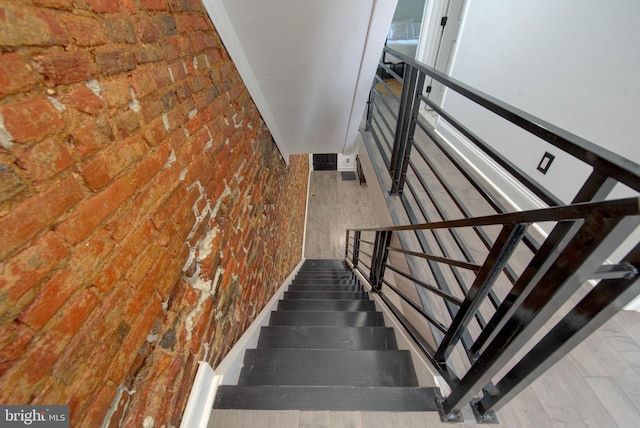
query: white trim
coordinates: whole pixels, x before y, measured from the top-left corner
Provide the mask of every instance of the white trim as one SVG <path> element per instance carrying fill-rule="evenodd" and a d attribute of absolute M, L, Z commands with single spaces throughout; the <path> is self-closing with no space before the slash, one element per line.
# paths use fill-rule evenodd
<path fill-rule="evenodd" d="M 220 37 L 224 41 L 224 46 L 232 59 L 240 75 L 270 132 L 286 163 L 288 164 L 290 153 L 285 144 L 282 136 L 264 95 L 255 76 L 226 10 L 222 0 L 203 0 L 203 3 Z"/>
<path fill-rule="evenodd" d="M 304 262 L 303 258 L 285 280 L 278 290 L 265 306 L 252 323 L 221 362 L 215 369 L 215 373 L 221 377 L 221 384 L 228 385 L 233 385 L 237 384 L 243 363 L 244 353 L 245 349 L 251 348 L 255 348 L 257 345 L 261 327 L 268 325 L 271 311 L 275 310 L 278 301 L 283 297 L 284 293 L 291 282 Z"/>
<path fill-rule="evenodd" d="M 305 206 L 304 223 L 303 236 L 301 252 L 301 259 L 304 260 L 305 258 L 306 241 L 307 229 L 308 212 L 309 206 L 309 193 L 311 180 L 312 164 L 310 163 L 310 167 L 308 173 L 307 191 L 306 193 Z M 311 163 L 313 154 L 309 154 L 310 161 Z"/>
<path fill-rule="evenodd" d="M 208 363 L 200 360 L 199 365 L 180 426 L 180 428 L 206 428 L 208 424 L 209 419 L 215 397 L 221 378 L 216 375 L 214 371 Z"/>

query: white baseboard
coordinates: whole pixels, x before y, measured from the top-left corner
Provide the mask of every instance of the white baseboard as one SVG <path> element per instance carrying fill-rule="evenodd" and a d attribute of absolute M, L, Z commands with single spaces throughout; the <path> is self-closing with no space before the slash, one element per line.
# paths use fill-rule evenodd
<path fill-rule="evenodd" d="M 189 398 L 181 421 L 180 428 L 206 428 L 208 424 L 209 419 L 218 386 L 220 383 L 220 377 L 216 375 L 214 371 L 206 361 L 200 361 L 199 365 Z"/>

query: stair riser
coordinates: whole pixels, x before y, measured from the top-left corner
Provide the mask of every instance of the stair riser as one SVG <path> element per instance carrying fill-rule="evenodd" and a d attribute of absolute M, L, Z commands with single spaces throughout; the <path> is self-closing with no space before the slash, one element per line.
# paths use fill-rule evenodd
<path fill-rule="evenodd" d="M 285 385 L 374 387 L 419 386 L 413 368 L 409 352 L 395 350 L 379 351 L 305 350 L 248 349 L 245 353 L 245 358 L 238 385 Z"/>
<path fill-rule="evenodd" d="M 331 349 L 354 350 L 396 350 L 397 346 L 393 330 L 389 328 L 375 327 L 321 327 L 294 326 L 290 327 L 262 327 L 257 348 L 282 349 Z"/>
<path fill-rule="evenodd" d="M 297 300 L 280 300 L 277 307 L 278 311 L 345 311 L 349 312 L 364 311 L 376 311 L 375 303 L 370 300 L 321 300 L 299 299 Z"/>
<path fill-rule="evenodd" d="M 353 299 L 368 300 L 369 298 L 367 292 L 329 292 L 307 291 L 288 291 L 284 293 L 284 299 L 312 299 L 316 300 L 321 299 L 337 299 L 344 300 Z"/>
<path fill-rule="evenodd" d="M 213 408 L 218 409 L 292 410 L 306 411 L 310 410 L 361 411 L 381 411 L 392 412 L 409 411 L 418 412 L 435 411 L 434 401 L 439 392 L 434 388 L 395 388 L 391 387 L 375 388 L 275 386 L 234 386 L 224 385 L 219 387 Z"/>
<path fill-rule="evenodd" d="M 299 285 L 295 284 L 288 287 L 287 291 L 312 291 L 321 292 L 325 291 L 332 292 L 336 291 L 341 292 L 364 292 L 363 286 L 357 285 Z"/>
<path fill-rule="evenodd" d="M 270 325 L 281 326 L 292 326 L 296 325 L 301 326 L 351 326 L 355 327 L 374 326 L 384 326 L 384 320 L 381 312 L 376 312 L 309 312 L 286 311 L 282 312 L 271 312 Z"/>

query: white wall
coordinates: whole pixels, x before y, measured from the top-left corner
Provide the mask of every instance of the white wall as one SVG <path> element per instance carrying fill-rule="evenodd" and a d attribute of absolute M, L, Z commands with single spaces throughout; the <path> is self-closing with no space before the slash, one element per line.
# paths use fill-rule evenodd
<path fill-rule="evenodd" d="M 469 0 L 450 75 L 493 96 L 634 161 L 640 164 L 640 147 L 636 124 L 640 105 L 640 50 L 637 44 L 640 39 L 640 3 L 636 0 L 615 0 L 604 2 L 577 0 L 543 0 L 523 2 L 508 2 L 501 0 Z M 568 203 L 588 173 L 589 168 L 537 139 L 526 134 L 455 94 L 446 93 L 444 107 L 533 177 Z M 535 170 L 545 150 L 557 156 L 546 176 Z"/>
<path fill-rule="evenodd" d="M 640 24 L 640 2 L 636 0 L 613 0 L 605 2 L 577 0 L 546 0 L 510 2 L 502 0 L 469 0 L 450 74 L 455 78 L 510 104 L 618 154 L 636 163 L 640 163 L 640 139 L 637 132 L 640 109 Z M 590 171 L 587 166 L 538 139 L 529 135 L 451 92 L 446 92 L 443 107 L 540 183 L 566 202 L 570 202 Z M 439 123 L 437 129 L 462 153 L 475 163 L 519 208 L 526 209 L 540 205 L 498 171 L 491 168 L 446 124 Z M 545 176 L 535 169 L 546 150 L 557 157 Z M 610 259 L 615 261 L 639 241 L 640 229 L 636 231 Z M 618 186 L 610 198 L 638 194 Z"/>

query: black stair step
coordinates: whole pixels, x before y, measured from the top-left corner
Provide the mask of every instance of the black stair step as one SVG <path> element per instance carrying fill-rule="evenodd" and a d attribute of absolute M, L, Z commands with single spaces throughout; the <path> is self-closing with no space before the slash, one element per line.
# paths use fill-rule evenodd
<path fill-rule="evenodd" d="M 320 280 L 333 281 L 340 280 L 344 281 L 355 280 L 357 279 L 355 275 L 347 274 L 349 275 L 312 275 L 306 274 L 304 275 L 296 275 L 293 280 L 303 281 L 314 280 Z"/>
<path fill-rule="evenodd" d="M 244 359 L 244 364 L 240 374 L 238 385 L 277 385 L 322 386 L 383 386 L 387 387 L 408 386 L 419 386 L 409 351 L 399 350 L 348 350 L 246 349 Z"/>
<path fill-rule="evenodd" d="M 319 326 L 351 326 L 355 327 L 372 326 L 384 326 L 384 320 L 381 312 L 365 311 L 367 312 L 353 312 L 317 311 L 313 312 L 299 311 L 277 311 L 271 313 L 269 326 L 287 326 L 296 325 Z"/>
<path fill-rule="evenodd" d="M 330 291 L 285 291 L 284 295 L 284 299 L 312 299 L 316 300 L 321 299 L 337 299 L 341 300 L 356 299 L 369 300 L 368 292 L 352 292 Z"/>
<path fill-rule="evenodd" d="M 269 326 L 261 328 L 257 348 L 304 349 L 382 350 L 397 350 L 396 338 L 393 329 L 385 327 L 329 327 L 307 326 Z"/>
<path fill-rule="evenodd" d="M 325 300 L 296 299 L 294 300 L 280 300 L 277 307 L 278 311 L 350 311 L 354 312 L 359 311 L 376 311 L 374 300 Z"/>
<path fill-rule="evenodd" d="M 287 291 L 331 291 L 354 292 L 361 292 L 365 290 L 360 284 L 340 285 L 305 285 L 293 284 L 288 287 Z"/>
<path fill-rule="evenodd" d="M 349 285 L 358 283 L 356 279 L 329 279 L 325 278 L 321 279 L 296 279 L 298 278 L 292 280 L 292 285 Z"/>
<path fill-rule="evenodd" d="M 434 403 L 437 392 L 435 388 L 414 387 L 340 387 L 322 386 L 318 387 L 300 386 L 241 386 L 221 385 L 218 390 L 213 407 L 217 409 L 291 410 L 332 410 L 355 411 L 435 411 Z"/>

